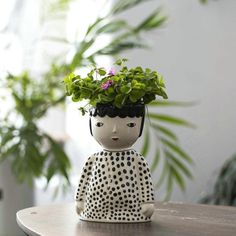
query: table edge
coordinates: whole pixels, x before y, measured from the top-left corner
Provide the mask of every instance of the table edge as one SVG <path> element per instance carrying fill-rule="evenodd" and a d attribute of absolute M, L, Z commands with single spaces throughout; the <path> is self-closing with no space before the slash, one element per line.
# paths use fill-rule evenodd
<path fill-rule="evenodd" d="M 21 230 L 28 235 L 36 236 L 40 236 L 41 235 L 37 233 L 31 229 L 26 227 L 21 221 L 19 218 L 19 213 L 23 211 L 24 211 L 24 209 L 19 211 L 16 213 L 16 221 Z"/>

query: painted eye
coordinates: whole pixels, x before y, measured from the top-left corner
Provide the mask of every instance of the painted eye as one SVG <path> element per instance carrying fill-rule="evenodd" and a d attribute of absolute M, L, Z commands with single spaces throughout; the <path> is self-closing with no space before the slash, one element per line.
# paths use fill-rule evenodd
<path fill-rule="evenodd" d="M 98 128 L 99 127 L 103 126 L 103 123 L 102 122 L 98 122 L 95 124 Z"/>
<path fill-rule="evenodd" d="M 128 127 L 132 127 L 136 126 L 136 123 L 132 122 L 131 122 L 127 124 Z"/>

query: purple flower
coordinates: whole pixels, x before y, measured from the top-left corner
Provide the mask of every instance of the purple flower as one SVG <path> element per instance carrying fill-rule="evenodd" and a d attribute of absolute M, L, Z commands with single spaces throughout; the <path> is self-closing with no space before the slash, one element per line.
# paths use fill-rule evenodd
<path fill-rule="evenodd" d="M 109 80 L 107 81 L 101 85 L 101 87 L 103 90 L 107 90 L 113 83 L 113 80 Z"/>
<path fill-rule="evenodd" d="M 114 76 L 115 74 L 115 69 L 113 68 L 111 68 L 108 73 L 109 76 Z"/>

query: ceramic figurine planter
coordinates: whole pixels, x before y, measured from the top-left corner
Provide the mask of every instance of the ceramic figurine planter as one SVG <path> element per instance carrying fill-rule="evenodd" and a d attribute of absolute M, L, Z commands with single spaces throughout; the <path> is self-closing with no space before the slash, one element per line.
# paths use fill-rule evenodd
<path fill-rule="evenodd" d="M 111 105 L 98 105 L 94 108 L 90 109 L 90 129 L 91 133 L 97 142 L 102 146 L 103 150 L 90 156 L 87 161 L 83 169 L 76 194 L 76 209 L 81 220 L 103 222 L 111 222 L 118 223 L 125 222 L 129 223 L 136 222 L 150 222 L 154 209 L 153 203 L 154 201 L 154 194 L 150 171 L 147 163 L 141 155 L 131 148 L 138 138 L 141 136 L 144 122 L 145 108 L 143 104 L 126 106 L 121 109 L 116 108 Z"/>
<path fill-rule="evenodd" d="M 148 68 L 143 69 L 142 67 L 129 68 L 125 65 L 126 59 L 120 59 L 113 64 L 121 68 L 117 71 L 113 68 L 107 72 L 104 68 L 93 67 L 91 71 L 84 77 L 72 73 L 64 78 L 64 82 L 67 95 L 72 97 L 73 102 L 85 101 L 87 102 L 85 106 L 79 108 L 83 115 L 88 111 L 87 106 L 93 106 L 90 110 L 90 130 L 92 135 L 98 143 L 102 146 L 103 150 L 90 156 L 87 161 L 83 169 L 76 195 L 76 210 L 82 220 L 104 222 L 146 222 L 150 221 L 154 210 L 154 195 L 153 186 L 149 169 L 147 164 L 144 158 L 131 147 L 142 133 L 145 111 L 145 105 L 150 103 L 159 97 L 167 99 L 163 77 L 159 73 Z"/>

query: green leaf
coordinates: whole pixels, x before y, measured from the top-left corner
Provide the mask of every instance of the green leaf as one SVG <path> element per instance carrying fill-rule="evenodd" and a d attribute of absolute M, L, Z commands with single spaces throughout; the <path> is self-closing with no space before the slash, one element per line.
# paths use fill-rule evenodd
<path fill-rule="evenodd" d="M 79 109 L 84 117 L 84 115 L 85 115 L 87 111 L 84 107 L 80 107 Z"/>
<path fill-rule="evenodd" d="M 149 149 L 150 141 L 149 134 L 150 136 L 149 131 L 147 127 L 145 130 L 145 133 L 143 145 L 141 149 L 141 153 L 145 158 L 147 154 Z"/>
<path fill-rule="evenodd" d="M 77 49 L 77 50 L 70 64 L 70 69 L 73 70 L 78 67 L 81 66 L 85 51 L 90 48 L 95 41 L 96 40 L 92 39 L 88 41 L 83 41 L 81 44 L 76 47 Z"/>
<path fill-rule="evenodd" d="M 111 13 L 113 14 L 117 14 L 122 12 L 128 9 L 138 5 L 139 4 L 148 1 L 146 0 L 124 0 L 126 1 L 122 0 L 117 0 L 113 7 L 112 6 Z"/>
<path fill-rule="evenodd" d="M 154 101 L 156 97 L 155 94 L 149 94 L 147 92 L 143 98 L 143 102 L 146 104 L 149 104 L 153 99 Z M 149 88 L 146 88 L 146 92 L 147 90 Z"/>
<path fill-rule="evenodd" d="M 188 127 L 195 128 L 195 126 L 189 122 L 183 119 L 175 117 L 169 115 L 161 114 L 149 113 L 149 117 L 152 119 L 158 120 L 162 122 L 169 123 L 175 125 L 184 126 Z"/>
<path fill-rule="evenodd" d="M 159 76 L 160 78 L 159 77 L 158 83 L 161 87 L 165 88 L 165 84 L 163 76 Z"/>
<path fill-rule="evenodd" d="M 8 131 L 7 133 L 3 133 L 2 138 L 1 136 L 2 140 L 1 139 L 0 143 L 2 147 L 4 146 L 10 141 L 14 138 L 13 131 Z"/>
<path fill-rule="evenodd" d="M 172 173 L 169 169 L 167 182 L 166 189 L 167 189 L 166 194 L 164 200 L 166 201 L 170 199 L 171 194 L 173 190 L 173 178 Z"/>
<path fill-rule="evenodd" d="M 176 157 L 175 156 L 175 155 L 167 150 L 165 150 L 165 153 L 166 157 L 170 159 L 176 167 L 177 168 L 181 170 L 186 176 L 192 179 L 193 177 L 191 173 L 187 167 Z"/>
<path fill-rule="evenodd" d="M 1 162 L 5 160 L 7 158 L 9 158 L 17 156 L 19 153 L 19 142 L 15 144 L 10 147 L 4 152 L 0 152 L 0 165 L 1 163 Z"/>
<path fill-rule="evenodd" d="M 164 99 L 168 99 L 168 96 L 163 88 L 160 88 L 160 96 L 164 97 L 162 98 Z M 159 95 L 158 92 L 157 94 Z"/>
<path fill-rule="evenodd" d="M 126 98 L 127 97 L 122 94 L 118 94 L 115 98 L 113 105 L 117 107 L 117 108 L 121 108 L 124 103 L 125 103 Z"/>
<path fill-rule="evenodd" d="M 115 65 L 121 66 L 126 62 L 129 60 L 125 58 L 120 58 L 122 59 L 118 59 L 114 64 Z"/>
<path fill-rule="evenodd" d="M 99 75 L 103 76 L 106 75 L 106 70 L 102 68 L 99 68 L 98 71 Z"/>
<path fill-rule="evenodd" d="M 113 87 L 109 87 L 105 92 L 106 95 L 115 95 L 115 91 Z"/>
<path fill-rule="evenodd" d="M 140 32 L 138 31 L 144 30 L 149 31 L 147 30 L 152 30 L 154 28 L 160 27 L 167 19 L 167 17 L 162 14 L 162 9 L 160 8 L 158 8 L 142 22 L 135 28 L 135 31 Z"/>
<path fill-rule="evenodd" d="M 103 18 L 98 18 L 95 22 L 88 27 L 86 34 L 86 36 L 92 32 L 93 31 L 97 32 L 95 31 L 97 30 L 95 30 L 98 25 L 105 19 Z"/>
<path fill-rule="evenodd" d="M 103 55 L 115 55 L 122 52 L 122 51 L 130 49 L 141 48 L 147 48 L 147 45 L 145 45 L 139 42 L 133 41 L 129 40 L 131 41 L 126 40 L 128 41 L 123 41 L 119 42 L 115 41 L 111 43 L 107 46 L 102 49 L 101 49 L 94 54 Z"/>
<path fill-rule="evenodd" d="M 53 160 L 56 165 L 56 167 L 57 173 L 61 174 L 67 181 L 69 183 L 70 183 L 69 176 L 68 177 L 68 172 L 70 168 L 71 167 L 69 158 L 68 157 L 60 145 L 48 135 L 44 133 L 44 135 L 47 139 L 49 142 L 51 146 L 50 148 L 50 152 L 52 155 Z"/>
<path fill-rule="evenodd" d="M 120 29 L 124 29 L 128 27 L 127 22 L 123 20 L 117 20 L 110 22 L 106 24 L 99 29 L 97 31 L 98 34 L 103 33 L 112 33 L 122 30 Z"/>
<path fill-rule="evenodd" d="M 155 184 L 155 188 L 159 188 L 163 183 L 165 179 L 165 178 L 169 171 L 169 167 L 166 159 L 164 159 L 164 163 L 163 165 L 162 172 L 157 183 Z"/>
<path fill-rule="evenodd" d="M 121 93 L 125 94 L 129 94 L 132 90 L 131 86 L 127 84 L 128 85 L 121 86 L 120 90 L 121 92 Z"/>
<path fill-rule="evenodd" d="M 172 166 L 170 167 L 170 171 L 175 178 L 176 180 L 176 182 L 180 187 L 182 191 L 185 191 L 185 183 L 183 178 L 177 170 Z"/>
<path fill-rule="evenodd" d="M 167 105 L 167 107 L 171 106 L 175 106 L 186 107 L 196 105 L 196 102 L 187 102 L 173 101 L 167 100 L 169 101 L 163 100 L 154 100 L 156 101 L 152 101 L 149 105 L 148 103 L 148 106 L 162 106 L 166 107 Z"/>
<path fill-rule="evenodd" d="M 46 177 L 47 181 L 47 183 L 48 185 L 51 179 L 55 174 L 57 169 L 57 167 L 55 166 L 53 161 L 52 160 L 47 169 Z"/>
<path fill-rule="evenodd" d="M 113 97 L 108 96 L 101 94 L 99 94 L 98 97 L 100 103 L 108 103 L 113 101 Z M 120 98 L 121 97 L 117 98 L 117 101 L 118 99 L 121 103 L 120 105 L 123 105 L 123 96 L 121 100 L 122 101 L 119 100 Z"/>
<path fill-rule="evenodd" d="M 153 158 L 152 163 L 150 169 L 151 173 L 153 173 L 156 169 L 158 165 L 160 158 L 160 150 L 158 150 L 160 149 L 156 150 L 156 153 L 154 159 Z"/>
<path fill-rule="evenodd" d="M 173 132 L 169 129 L 163 126 L 156 124 L 151 124 L 151 128 L 152 127 L 157 131 L 155 132 L 159 132 L 175 141 L 179 140 L 178 139 L 174 132 Z"/>
<path fill-rule="evenodd" d="M 143 90 L 134 89 L 130 92 L 129 97 L 130 101 L 134 103 L 135 103 L 145 95 L 145 91 Z"/>
<path fill-rule="evenodd" d="M 181 157 L 183 158 L 190 163 L 193 163 L 193 161 L 189 155 L 185 152 L 177 145 L 163 138 L 160 139 L 162 143 L 166 145 L 169 149 L 176 153 Z"/>

